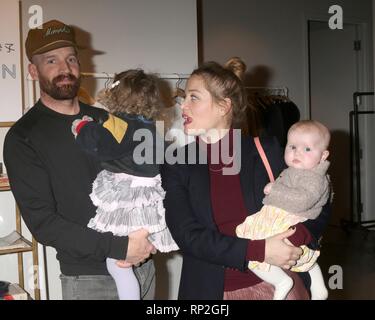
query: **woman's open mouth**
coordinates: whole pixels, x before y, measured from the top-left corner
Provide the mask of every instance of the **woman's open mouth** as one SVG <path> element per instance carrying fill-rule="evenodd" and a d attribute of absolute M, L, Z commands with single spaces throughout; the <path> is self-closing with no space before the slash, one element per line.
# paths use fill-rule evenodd
<path fill-rule="evenodd" d="M 189 124 L 193 122 L 193 119 L 185 114 L 182 115 L 182 116 L 184 120 L 185 120 L 183 124 L 184 126 Z"/>

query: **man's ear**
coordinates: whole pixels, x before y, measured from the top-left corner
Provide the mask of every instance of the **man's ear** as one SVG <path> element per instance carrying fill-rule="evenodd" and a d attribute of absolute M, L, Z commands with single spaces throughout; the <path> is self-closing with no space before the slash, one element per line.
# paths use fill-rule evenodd
<path fill-rule="evenodd" d="M 325 161 L 328 157 L 329 155 L 329 151 L 327 150 L 325 150 L 322 155 L 321 161 Z"/>
<path fill-rule="evenodd" d="M 231 110 L 232 108 L 232 104 L 230 99 L 228 98 L 226 98 L 219 104 L 220 110 L 223 116 L 227 115 Z"/>
<path fill-rule="evenodd" d="M 31 63 L 28 66 L 28 71 L 33 80 L 39 80 L 39 77 L 37 68 L 35 64 Z"/>

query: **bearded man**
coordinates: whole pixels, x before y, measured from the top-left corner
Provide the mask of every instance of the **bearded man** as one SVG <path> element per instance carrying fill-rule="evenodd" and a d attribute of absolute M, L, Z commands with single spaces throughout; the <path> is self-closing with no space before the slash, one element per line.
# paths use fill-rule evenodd
<path fill-rule="evenodd" d="M 94 179 L 101 169 L 99 162 L 82 151 L 76 143 L 71 130 L 72 124 L 75 120 L 87 117 L 99 120 L 108 117 L 106 112 L 80 102 L 77 96 L 80 85 L 80 66 L 73 28 L 57 20 L 45 22 L 40 28 L 30 30 L 25 44 L 27 56 L 30 62 L 28 69 L 32 78 L 40 83 L 40 99 L 9 131 L 6 137 L 4 147 L 4 159 L 12 190 L 26 224 L 37 241 L 45 245 L 56 249 L 61 271 L 62 295 L 63 299 L 82 299 L 87 300 L 118 299 L 115 283 L 108 273 L 105 262 L 107 257 L 126 261 L 123 266 L 136 265 L 148 258 L 155 249 L 147 239 L 148 234 L 146 230 L 139 230 L 126 237 L 118 237 L 110 233 L 100 233 L 87 227 L 88 221 L 95 216 L 96 210 L 89 197 Z M 151 259 L 135 270 L 141 285 L 143 299 L 152 299 L 154 291 L 154 266 Z"/>

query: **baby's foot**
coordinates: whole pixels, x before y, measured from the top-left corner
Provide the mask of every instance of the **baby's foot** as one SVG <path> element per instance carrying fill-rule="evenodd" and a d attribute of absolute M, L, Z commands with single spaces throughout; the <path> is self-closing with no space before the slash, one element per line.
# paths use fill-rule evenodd
<path fill-rule="evenodd" d="M 286 279 L 276 286 L 275 285 L 275 290 L 273 300 L 285 300 L 285 299 L 292 288 L 293 286 L 293 279 L 291 278 L 287 278 L 289 279 Z"/>
<path fill-rule="evenodd" d="M 323 288 L 318 288 L 320 289 L 315 288 L 312 286 L 310 290 L 311 292 L 311 300 L 327 300 L 328 296 L 328 291 L 325 287 Z"/>

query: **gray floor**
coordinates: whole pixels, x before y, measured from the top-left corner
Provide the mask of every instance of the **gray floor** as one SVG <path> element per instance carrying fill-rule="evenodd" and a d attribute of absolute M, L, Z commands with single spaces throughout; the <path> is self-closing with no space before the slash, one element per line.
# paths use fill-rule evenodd
<path fill-rule="evenodd" d="M 365 230 L 355 229 L 350 229 L 349 233 L 345 232 L 342 228 L 330 226 L 324 236 L 322 244 L 321 255 L 318 261 L 324 275 L 326 284 L 329 289 L 329 300 L 344 300 L 375 299 L 375 231 L 366 232 Z"/>

